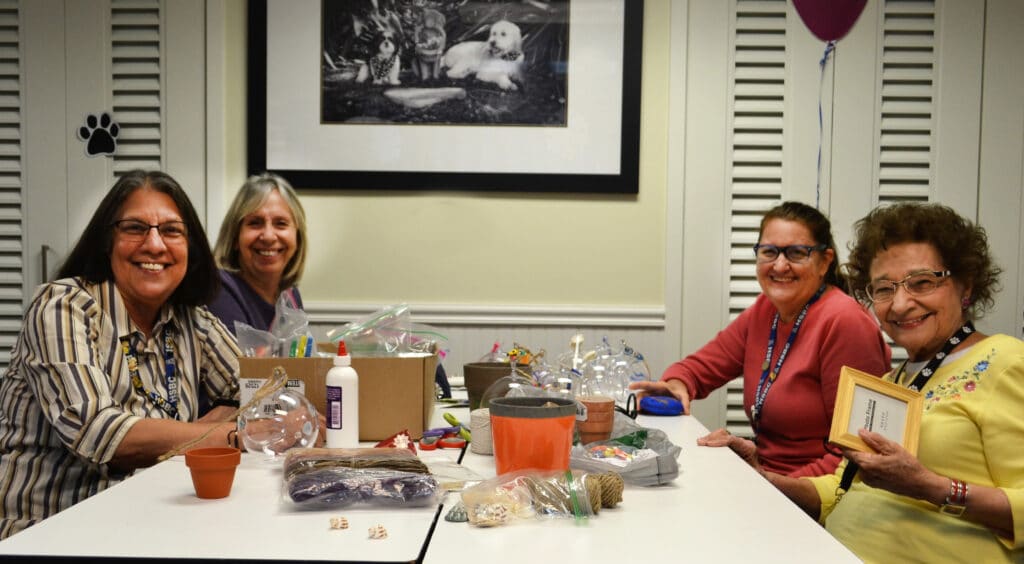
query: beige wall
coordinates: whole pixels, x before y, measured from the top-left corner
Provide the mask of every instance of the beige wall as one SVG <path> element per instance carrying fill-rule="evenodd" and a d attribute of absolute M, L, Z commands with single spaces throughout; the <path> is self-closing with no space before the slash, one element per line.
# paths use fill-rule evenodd
<path fill-rule="evenodd" d="M 640 189 L 638 196 L 612 196 L 447 192 L 306 191 L 297 186 L 308 216 L 311 250 L 301 287 L 306 301 L 380 304 L 402 302 L 426 304 L 557 304 L 650 306 L 664 304 L 666 167 L 667 151 L 669 0 L 648 0 L 644 19 Z M 245 177 L 245 1 L 230 0 L 226 20 L 226 153 L 228 186 L 224 191 L 225 207 Z"/>

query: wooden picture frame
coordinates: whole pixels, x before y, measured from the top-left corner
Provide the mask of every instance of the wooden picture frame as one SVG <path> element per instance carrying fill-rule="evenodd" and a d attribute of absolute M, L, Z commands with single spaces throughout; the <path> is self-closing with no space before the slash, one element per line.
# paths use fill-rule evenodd
<path fill-rule="evenodd" d="M 324 64 L 334 64 L 321 40 L 323 0 L 252 0 L 249 4 L 248 83 L 248 172 L 271 171 L 282 175 L 297 187 L 349 190 L 457 190 L 524 193 L 533 192 L 595 193 L 633 195 L 639 192 L 640 106 L 643 0 L 564 0 L 536 3 L 507 0 L 467 5 L 513 16 L 533 6 L 550 6 L 552 25 L 559 24 L 558 13 L 569 13 L 568 60 L 550 63 L 567 71 L 566 124 L 559 126 L 422 123 L 373 119 L 350 123 L 323 122 Z M 507 103 L 534 91 L 523 88 L 511 93 L 468 79 L 453 85 L 479 90 L 491 98 Z M 367 101 L 383 99 L 388 86 L 365 85 Z M 402 87 L 418 85 L 403 77 Z M 403 0 L 394 6 L 415 5 L 411 0 Z M 453 80 L 434 81 L 446 87 Z M 602 20 L 601 14 L 615 15 Z"/>
<path fill-rule="evenodd" d="M 872 451 L 857 434 L 860 429 L 867 429 L 878 433 L 902 445 L 907 451 L 916 456 L 924 397 L 917 392 L 844 365 L 841 370 L 829 441 L 859 451 Z"/>

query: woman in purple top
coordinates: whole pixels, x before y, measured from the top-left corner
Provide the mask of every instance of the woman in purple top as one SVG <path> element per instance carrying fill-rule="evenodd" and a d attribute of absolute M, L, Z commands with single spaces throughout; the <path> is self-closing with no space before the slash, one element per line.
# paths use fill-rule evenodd
<path fill-rule="evenodd" d="M 208 307 L 227 327 L 232 333 L 236 333 L 235 322 L 242 322 L 256 329 L 268 331 L 275 315 L 275 307 L 281 292 L 288 292 L 294 306 L 301 310 L 302 302 L 296 286 L 303 272 L 306 255 L 306 230 L 305 213 L 292 186 L 284 179 L 272 173 L 250 176 L 235 197 L 221 226 L 214 252 L 220 271 L 222 289 Z"/>

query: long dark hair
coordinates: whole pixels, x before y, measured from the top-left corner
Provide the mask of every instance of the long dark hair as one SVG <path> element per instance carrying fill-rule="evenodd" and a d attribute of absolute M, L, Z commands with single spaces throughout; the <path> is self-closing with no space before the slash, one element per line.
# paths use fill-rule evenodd
<path fill-rule="evenodd" d="M 759 238 L 763 233 L 766 222 L 775 219 L 797 222 L 806 227 L 817 244 L 825 244 L 827 248 L 833 250 L 833 257 L 825 276 L 824 281 L 838 288 L 844 292 L 849 294 L 849 287 L 846 277 L 839 272 L 838 265 L 839 256 L 831 230 L 830 220 L 816 208 L 797 201 L 786 201 L 769 210 L 762 218 L 759 231 Z"/>
<path fill-rule="evenodd" d="M 137 169 L 129 172 L 120 177 L 100 203 L 75 246 L 59 270 L 56 278 L 81 277 L 95 283 L 113 280 L 111 257 L 113 242 L 113 222 L 117 220 L 122 206 L 131 194 L 142 188 L 148 188 L 168 195 L 176 205 L 186 226 L 188 237 L 188 257 L 185 277 L 169 298 L 169 303 L 174 306 L 195 306 L 208 304 L 218 292 L 219 284 L 215 262 L 204 230 L 196 212 L 184 190 L 170 175 L 159 171 L 145 171 Z"/>

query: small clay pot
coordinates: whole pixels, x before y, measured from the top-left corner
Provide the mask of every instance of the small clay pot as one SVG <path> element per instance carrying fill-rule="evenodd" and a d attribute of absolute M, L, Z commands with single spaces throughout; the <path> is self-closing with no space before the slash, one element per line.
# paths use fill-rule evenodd
<path fill-rule="evenodd" d="M 189 468 L 197 497 L 205 499 L 217 499 L 227 497 L 231 490 L 236 469 L 240 462 L 240 449 L 228 447 L 208 447 L 191 449 L 185 452 L 186 464 Z"/>
<path fill-rule="evenodd" d="M 582 444 L 588 444 L 592 442 L 608 440 L 610 438 L 614 423 L 614 399 L 602 396 L 585 396 L 576 399 L 586 408 L 586 417 L 576 421 L 577 430 Z"/>

